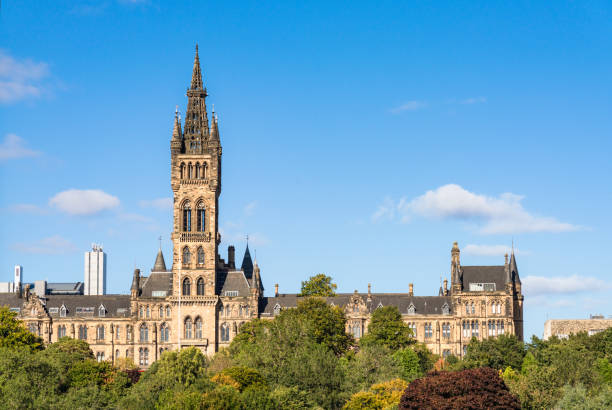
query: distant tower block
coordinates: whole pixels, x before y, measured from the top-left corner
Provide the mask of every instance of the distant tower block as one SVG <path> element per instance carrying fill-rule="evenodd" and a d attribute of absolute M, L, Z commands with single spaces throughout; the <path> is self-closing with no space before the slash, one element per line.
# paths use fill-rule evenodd
<path fill-rule="evenodd" d="M 15 265 L 14 272 L 14 285 L 16 289 L 21 285 L 23 274 L 23 270 L 22 266 L 18 265 Z"/>
<path fill-rule="evenodd" d="M 92 251 L 86 252 L 85 254 L 84 267 L 84 295 L 102 295 L 106 294 L 106 255 L 103 251 L 102 246 L 94 244 L 92 244 Z"/>

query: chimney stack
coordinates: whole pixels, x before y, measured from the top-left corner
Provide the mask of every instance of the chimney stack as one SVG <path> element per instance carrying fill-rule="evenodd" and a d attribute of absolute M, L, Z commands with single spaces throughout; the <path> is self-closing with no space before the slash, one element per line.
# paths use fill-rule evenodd
<path fill-rule="evenodd" d="M 235 248 L 233 245 L 229 245 L 231 246 L 228 246 L 228 263 L 229 267 L 235 269 Z"/>
<path fill-rule="evenodd" d="M 413 296 L 413 283 L 410 283 L 409 286 L 409 295 L 412 296 Z"/>
<path fill-rule="evenodd" d="M 275 284 L 275 297 L 278 297 L 279 295 L 279 285 L 277 284 Z"/>

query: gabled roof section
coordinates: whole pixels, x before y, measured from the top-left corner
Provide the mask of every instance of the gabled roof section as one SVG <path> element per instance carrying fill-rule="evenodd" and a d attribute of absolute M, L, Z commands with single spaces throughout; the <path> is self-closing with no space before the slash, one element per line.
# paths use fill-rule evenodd
<path fill-rule="evenodd" d="M 172 293 L 172 272 L 152 272 L 149 277 L 143 277 L 140 281 L 142 285 L 141 289 L 140 296 L 145 298 L 152 297 L 159 297 L 170 296 Z"/>
<path fill-rule="evenodd" d="M 218 288 L 220 296 L 229 296 L 248 297 L 250 294 L 250 285 L 242 271 L 234 270 L 230 270 L 228 271 L 222 271 L 218 272 Z"/>

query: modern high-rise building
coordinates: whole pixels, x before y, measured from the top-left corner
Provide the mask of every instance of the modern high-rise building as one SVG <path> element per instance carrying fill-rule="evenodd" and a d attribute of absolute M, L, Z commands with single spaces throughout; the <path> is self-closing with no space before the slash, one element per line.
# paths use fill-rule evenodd
<path fill-rule="evenodd" d="M 85 253 L 84 266 L 84 295 L 106 295 L 106 256 L 101 245 L 92 244 L 92 250 Z"/>

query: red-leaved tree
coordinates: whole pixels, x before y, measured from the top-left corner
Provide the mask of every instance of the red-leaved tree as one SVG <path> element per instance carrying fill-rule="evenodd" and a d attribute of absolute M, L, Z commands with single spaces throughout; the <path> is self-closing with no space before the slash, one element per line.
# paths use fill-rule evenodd
<path fill-rule="evenodd" d="M 477 368 L 454 372 L 433 372 L 426 376 L 412 382 L 403 393 L 398 409 L 520 409 L 519 399 L 511 394 L 496 370 L 489 368 Z"/>

